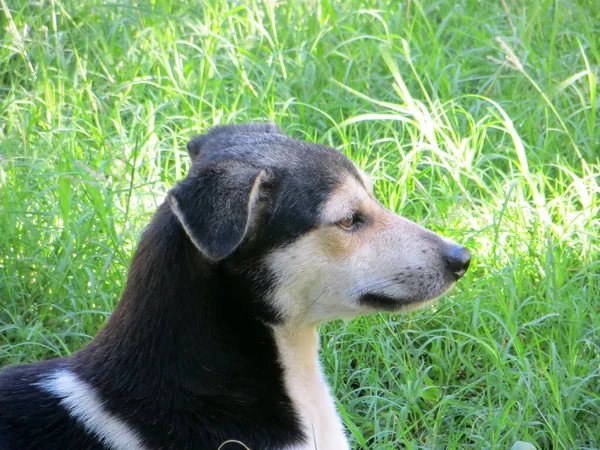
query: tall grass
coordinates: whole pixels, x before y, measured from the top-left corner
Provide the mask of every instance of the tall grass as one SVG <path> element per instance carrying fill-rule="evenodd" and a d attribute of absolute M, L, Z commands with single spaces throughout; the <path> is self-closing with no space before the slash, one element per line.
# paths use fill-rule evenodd
<path fill-rule="evenodd" d="M 379 315 L 323 326 L 323 362 L 355 449 L 508 448 L 517 440 L 532 442 L 540 449 L 600 448 L 600 241 L 600 138 L 598 95 L 600 11 L 593 0 L 543 0 L 539 2 L 418 1 L 192 2 L 160 0 L 138 5 L 97 0 L 83 2 L 0 0 L 0 247 L 0 365 L 69 354 L 84 345 L 103 324 L 118 300 L 138 236 L 167 190 L 190 167 L 184 148 L 187 138 L 218 123 L 273 119 L 290 135 L 339 147 L 374 177 L 377 195 L 388 207 L 466 245 L 474 256 L 472 269 L 453 292 L 431 309 L 407 315 Z"/>

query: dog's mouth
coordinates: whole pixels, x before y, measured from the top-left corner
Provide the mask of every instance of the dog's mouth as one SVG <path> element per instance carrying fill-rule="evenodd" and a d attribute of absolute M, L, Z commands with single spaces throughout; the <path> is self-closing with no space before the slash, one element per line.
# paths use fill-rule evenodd
<path fill-rule="evenodd" d="M 417 295 L 410 295 L 396 296 L 381 292 L 366 292 L 361 294 L 359 298 L 359 303 L 364 306 L 371 308 L 378 311 L 393 312 L 409 311 L 422 308 L 434 302 L 454 285 L 454 283 L 449 283 L 442 288 L 425 293 L 421 293 Z"/>
<path fill-rule="evenodd" d="M 417 266 L 417 271 L 408 272 L 389 278 L 385 278 L 381 281 L 370 282 L 359 291 L 358 300 L 359 304 L 374 311 L 401 312 L 419 309 L 431 304 L 438 298 L 451 289 L 466 272 L 469 266 L 470 257 L 465 256 L 462 260 L 446 267 L 432 268 L 428 269 Z"/>

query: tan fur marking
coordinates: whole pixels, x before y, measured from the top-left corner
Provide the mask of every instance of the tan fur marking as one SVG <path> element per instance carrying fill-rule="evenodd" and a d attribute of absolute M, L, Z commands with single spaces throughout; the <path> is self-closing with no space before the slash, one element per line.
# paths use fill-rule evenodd
<path fill-rule="evenodd" d="M 269 256 L 269 265 L 278 279 L 278 285 L 273 294 L 274 303 L 283 316 L 298 323 L 315 324 L 338 318 L 350 318 L 379 310 L 376 306 L 361 303 L 360 299 L 363 294 L 383 295 L 398 300 L 396 311 L 417 309 L 424 306 L 450 288 L 454 281 L 446 278 L 444 261 L 440 254 L 446 240 L 410 221 L 394 214 L 380 205 L 353 176 L 349 175 L 325 204 L 321 212 L 322 225 L 283 249 L 276 250 Z M 366 222 L 350 232 L 336 225 L 338 221 L 357 211 L 365 217 Z"/>
<path fill-rule="evenodd" d="M 330 257 L 341 260 L 350 255 L 362 246 L 369 245 L 375 234 L 382 232 L 388 227 L 392 225 L 390 218 L 391 213 L 384 208 L 353 177 L 348 177 L 339 189 L 335 191 L 331 198 L 324 208 L 323 216 L 330 220 L 335 217 L 343 218 L 352 211 L 360 212 L 370 223 L 357 232 L 349 232 L 335 226 L 329 227 L 321 227 L 314 231 L 316 245 L 320 246 Z"/>

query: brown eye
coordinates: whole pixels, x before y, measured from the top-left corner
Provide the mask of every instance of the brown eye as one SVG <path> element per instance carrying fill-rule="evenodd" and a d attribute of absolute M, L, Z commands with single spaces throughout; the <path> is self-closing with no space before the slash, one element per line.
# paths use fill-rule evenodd
<path fill-rule="evenodd" d="M 341 219 L 338 223 L 338 225 L 347 230 L 350 230 L 353 226 L 355 222 L 355 218 L 354 215 Z"/>

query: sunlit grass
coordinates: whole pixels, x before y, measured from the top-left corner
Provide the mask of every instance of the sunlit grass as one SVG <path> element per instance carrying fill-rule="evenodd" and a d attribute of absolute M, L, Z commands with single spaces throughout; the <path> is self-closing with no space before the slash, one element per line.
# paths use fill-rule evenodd
<path fill-rule="evenodd" d="M 374 177 L 376 194 L 388 207 L 466 245 L 474 255 L 473 267 L 455 290 L 433 308 L 405 316 L 381 315 L 323 326 L 323 363 L 356 449 L 509 448 L 516 440 L 532 442 L 540 449 L 591 449 L 600 447 L 600 281 L 600 128 L 598 124 L 599 10 L 594 1 L 480 2 L 473 0 L 419 2 L 213 2 L 191 3 L 157 0 L 146 6 L 102 2 L 0 2 L 0 204 L 0 365 L 69 354 L 89 341 L 117 303 L 138 236 L 168 189 L 190 166 L 183 146 L 189 137 L 218 123 L 273 119 L 290 135 L 339 147 Z"/>

